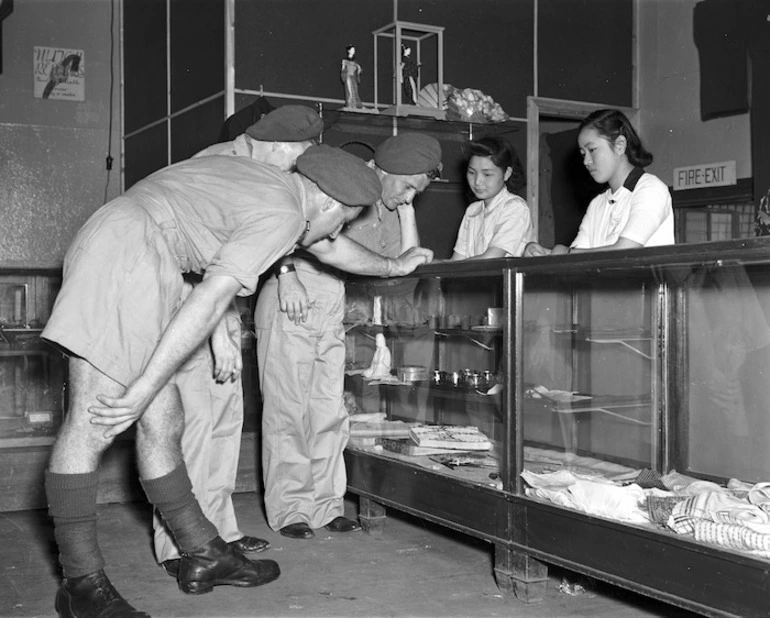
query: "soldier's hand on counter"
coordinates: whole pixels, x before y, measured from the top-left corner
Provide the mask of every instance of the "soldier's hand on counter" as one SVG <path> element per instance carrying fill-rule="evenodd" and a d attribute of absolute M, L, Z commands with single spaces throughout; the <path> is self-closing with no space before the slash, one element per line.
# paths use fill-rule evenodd
<path fill-rule="evenodd" d="M 389 260 L 392 265 L 388 276 L 399 276 L 408 274 L 415 270 L 419 265 L 428 263 L 433 260 L 433 251 L 423 247 L 413 247 L 403 252 L 398 258 Z"/>

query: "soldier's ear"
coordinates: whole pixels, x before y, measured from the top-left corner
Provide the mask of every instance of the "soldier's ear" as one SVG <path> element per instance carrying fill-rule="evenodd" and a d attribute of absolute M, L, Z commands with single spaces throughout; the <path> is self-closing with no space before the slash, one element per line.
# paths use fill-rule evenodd
<path fill-rule="evenodd" d="M 321 210 L 324 212 L 330 211 L 338 205 L 340 204 L 339 202 L 330 196 L 326 195 L 321 204 Z"/>

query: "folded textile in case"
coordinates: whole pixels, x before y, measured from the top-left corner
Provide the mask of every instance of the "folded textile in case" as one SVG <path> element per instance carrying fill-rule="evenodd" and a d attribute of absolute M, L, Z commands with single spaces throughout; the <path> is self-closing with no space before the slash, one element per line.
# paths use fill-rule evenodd
<path fill-rule="evenodd" d="M 409 431 L 409 435 L 419 447 L 434 447 L 457 450 L 472 451 L 484 451 L 492 449 L 492 445 L 486 435 L 473 426 L 427 425 L 412 427 Z"/>
<path fill-rule="evenodd" d="M 402 421 L 376 421 L 372 422 L 350 422 L 350 437 L 380 437 L 403 438 L 408 438 L 410 428 L 419 424 L 416 423 L 406 423 Z"/>

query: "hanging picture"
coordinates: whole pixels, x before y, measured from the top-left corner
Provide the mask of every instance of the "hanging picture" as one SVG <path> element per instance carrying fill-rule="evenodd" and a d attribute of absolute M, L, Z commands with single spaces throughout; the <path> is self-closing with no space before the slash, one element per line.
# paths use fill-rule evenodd
<path fill-rule="evenodd" d="M 57 47 L 34 46 L 33 50 L 34 98 L 80 101 L 85 101 L 85 82 L 84 51 Z"/>

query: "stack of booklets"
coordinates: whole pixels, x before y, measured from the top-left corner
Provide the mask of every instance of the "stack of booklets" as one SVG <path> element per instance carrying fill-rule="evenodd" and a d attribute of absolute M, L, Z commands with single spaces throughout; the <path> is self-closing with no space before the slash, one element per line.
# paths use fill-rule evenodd
<path fill-rule="evenodd" d="M 416 445 L 422 448 L 428 448 L 467 451 L 486 451 L 492 449 L 492 444 L 486 435 L 474 426 L 428 425 L 409 427 L 408 434 Z"/>

